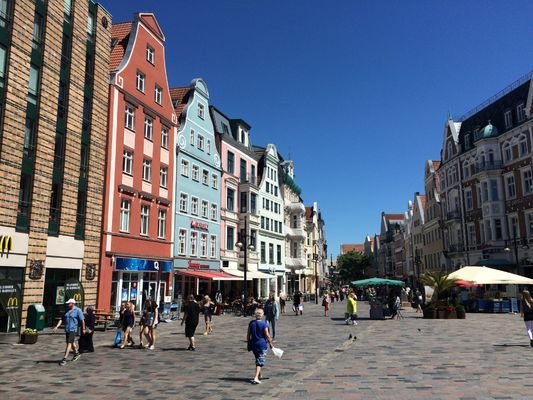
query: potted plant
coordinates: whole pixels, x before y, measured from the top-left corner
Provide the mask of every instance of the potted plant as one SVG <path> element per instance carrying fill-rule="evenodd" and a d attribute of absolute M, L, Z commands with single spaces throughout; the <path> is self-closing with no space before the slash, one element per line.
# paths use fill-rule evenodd
<path fill-rule="evenodd" d="M 447 304 L 449 305 L 445 306 L 445 318 L 448 319 L 455 319 L 457 318 L 456 309 L 453 305 Z"/>
<path fill-rule="evenodd" d="M 465 319 L 466 315 L 465 309 L 463 305 L 457 305 L 455 309 L 456 313 L 457 319 Z"/>
<path fill-rule="evenodd" d="M 423 313 L 423 318 L 430 319 L 435 319 L 436 317 L 436 311 L 433 303 L 432 302 L 428 302 L 422 307 Z"/>
<path fill-rule="evenodd" d="M 23 331 L 20 338 L 20 343 L 25 344 L 35 344 L 38 338 L 38 331 L 35 329 L 30 329 L 28 328 Z"/>

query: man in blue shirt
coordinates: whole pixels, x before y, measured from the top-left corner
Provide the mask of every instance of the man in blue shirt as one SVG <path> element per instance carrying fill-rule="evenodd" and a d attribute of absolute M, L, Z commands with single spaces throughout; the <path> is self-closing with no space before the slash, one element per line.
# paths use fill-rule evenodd
<path fill-rule="evenodd" d="M 76 306 L 76 302 L 74 299 L 70 299 L 66 302 L 67 306 L 67 310 L 62 318 L 54 328 L 54 333 L 60 327 L 62 322 L 64 321 L 66 340 L 66 347 L 64 357 L 59 363 L 59 365 L 65 365 L 67 362 L 67 358 L 71 350 L 74 350 L 74 355 L 72 361 L 76 361 L 81 356 L 75 343 L 75 339 L 79 324 L 81 323 L 83 335 L 85 332 L 85 324 L 83 312 Z"/>

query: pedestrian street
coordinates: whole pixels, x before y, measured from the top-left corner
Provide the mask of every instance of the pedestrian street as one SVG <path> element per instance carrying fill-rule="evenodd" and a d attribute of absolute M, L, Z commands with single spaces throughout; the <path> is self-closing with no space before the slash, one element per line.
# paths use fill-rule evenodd
<path fill-rule="evenodd" d="M 0 335 L 0 399 L 126 399 L 139 398 L 164 399 L 372 399 L 533 399 L 533 384 L 529 378 L 533 357 L 522 319 L 517 314 L 468 314 L 465 320 L 426 320 L 410 309 L 404 309 L 402 320 L 369 320 L 368 304 L 360 301 L 358 326 L 347 326 L 344 321 L 345 302 L 333 304 L 328 318 L 324 317 L 322 306 L 305 302 L 303 315 L 283 314 L 278 321 L 276 346 L 286 351 L 280 360 L 269 351 L 261 385 L 251 385 L 249 381 L 254 372 L 254 357 L 246 349 L 246 328 L 250 319 L 229 314 L 214 317 L 214 331 L 212 336 L 203 336 L 202 319 L 197 331 L 197 352 L 185 351 L 188 342 L 178 321 L 159 324 L 155 350 L 131 348 L 119 349 L 110 347 L 115 333 L 114 329 L 95 333 L 95 353 L 83 354 L 78 361 L 58 366 L 64 347 L 64 334 L 43 332 L 35 345 L 18 345 L 14 335 Z M 138 342 L 138 332 L 136 328 L 133 338 Z"/>

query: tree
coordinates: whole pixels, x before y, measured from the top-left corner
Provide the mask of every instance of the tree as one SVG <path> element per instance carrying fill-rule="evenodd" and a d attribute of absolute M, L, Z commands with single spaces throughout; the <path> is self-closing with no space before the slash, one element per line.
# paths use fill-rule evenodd
<path fill-rule="evenodd" d="M 338 283 L 346 284 L 354 280 L 357 280 L 365 278 L 365 272 L 371 265 L 371 261 L 367 256 L 355 251 L 351 251 L 338 257 L 337 259 Z"/>

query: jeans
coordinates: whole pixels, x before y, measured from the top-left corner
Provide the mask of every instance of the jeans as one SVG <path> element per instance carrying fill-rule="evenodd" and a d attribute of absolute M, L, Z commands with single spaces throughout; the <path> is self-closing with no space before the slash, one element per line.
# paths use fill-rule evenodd
<path fill-rule="evenodd" d="M 275 317 L 266 317 L 266 321 L 268 324 L 271 330 L 272 341 L 273 340 L 275 339 Z"/>

